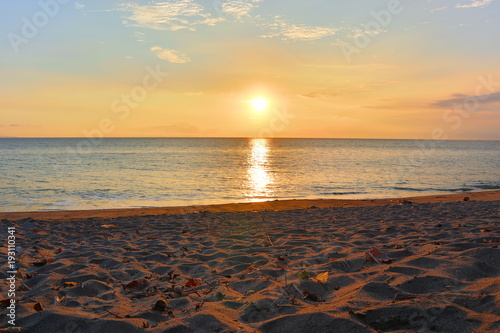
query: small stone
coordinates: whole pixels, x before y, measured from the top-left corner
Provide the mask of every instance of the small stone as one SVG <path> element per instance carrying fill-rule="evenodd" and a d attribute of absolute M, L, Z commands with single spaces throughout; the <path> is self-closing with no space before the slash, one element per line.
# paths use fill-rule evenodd
<path fill-rule="evenodd" d="M 162 312 L 166 311 L 167 307 L 167 304 L 165 300 L 161 299 L 154 304 L 153 310 Z"/>
<path fill-rule="evenodd" d="M 469 197 L 465 197 L 464 196 L 463 201 L 470 201 L 470 198 Z"/>

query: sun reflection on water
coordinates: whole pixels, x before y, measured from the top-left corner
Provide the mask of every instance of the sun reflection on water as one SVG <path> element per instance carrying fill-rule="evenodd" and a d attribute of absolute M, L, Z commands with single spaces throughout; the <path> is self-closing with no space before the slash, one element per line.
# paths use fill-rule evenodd
<path fill-rule="evenodd" d="M 247 161 L 248 166 L 247 173 L 247 188 L 246 197 L 251 201 L 263 201 L 273 196 L 273 191 L 271 187 L 274 181 L 269 169 L 269 156 L 270 144 L 268 139 L 251 139 L 250 144 L 250 150 Z"/>

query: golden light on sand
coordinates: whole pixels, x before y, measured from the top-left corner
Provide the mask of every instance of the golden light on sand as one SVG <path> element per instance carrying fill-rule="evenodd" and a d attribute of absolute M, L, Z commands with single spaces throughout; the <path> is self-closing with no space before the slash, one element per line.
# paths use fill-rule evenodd
<path fill-rule="evenodd" d="M 247 185 L 248 189 L 247 196 L 252 201 L 261 201 L 266 199 L 264 198 L 271 196 L 273 192 L 270 186 L 273 182 L 273 180 L 268 168 L 269 143 L 267 139 L 252 139 L 250 143 L 251 149 L 248 158 L 247 180 L 248 184 Z"/>
<path fill-rule="evenodd" d="M 268 104 L 269 104 L 269 101 L 263 98 L 259 97 L 250 101 L 254 109 L 255 110 L 260 112 L 266 109 Z"/>

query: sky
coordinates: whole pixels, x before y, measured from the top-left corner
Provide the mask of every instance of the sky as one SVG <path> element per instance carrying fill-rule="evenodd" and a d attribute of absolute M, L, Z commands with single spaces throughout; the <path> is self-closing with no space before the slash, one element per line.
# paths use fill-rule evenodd
<path fill-rule="evenodd" d="M 500 139 L 500 37 L 500 0 L 242 0 L 111 1 L 26 0 L 0 2 L 0 137 L 289 137 L 346 138 L 458 139 Z"/>

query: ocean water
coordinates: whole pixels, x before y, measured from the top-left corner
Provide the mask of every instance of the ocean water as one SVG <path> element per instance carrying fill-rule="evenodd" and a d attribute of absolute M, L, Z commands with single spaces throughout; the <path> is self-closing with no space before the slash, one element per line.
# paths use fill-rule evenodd
<path fill-rule="evenodd" d="M 409 196 L 500 188 L 500 141 L 456 141 L 333 139 L 238 139 L 216 138 L 114 138 L 98 139 L 64 138 L 56 139 L 0 138 L 0 212 L 171 206 L 307 198 L 375 198 Z"/>

